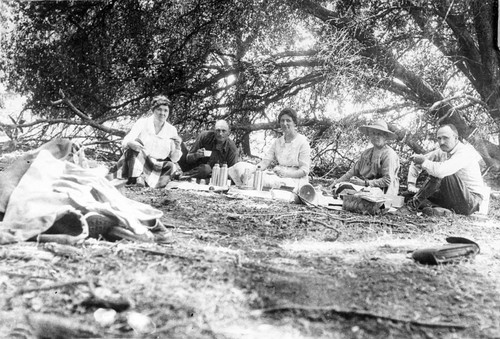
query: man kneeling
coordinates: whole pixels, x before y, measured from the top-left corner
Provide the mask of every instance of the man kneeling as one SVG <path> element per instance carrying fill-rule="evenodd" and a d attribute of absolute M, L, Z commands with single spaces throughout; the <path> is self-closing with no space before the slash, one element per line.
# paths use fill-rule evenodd
<path fill-rule="evenodd" d="M 440 148 L 424 155 L 415 154 L 411 158 L 413 162 L 410 166 L 408 174 L 408 191 L 413 192 L 419 192 L 408 203 L 409 207 L 415 209 L 427 209 L 426 214 L 437 215 L 446 213 L 438 213 L 439 209 L 434 208 L 436 205 L 462 215 L 469 215 L 477 211 L 483 199 L 484 185 L 480 170 L 479 161 L 481 157 L 471 145 L 462 143 L 458 137 L 458 131 L 454 125 L 448 124 L 440 127 L 437 131 L 437 138 Z M 423 169 L 428 173 L 429 177 L 420 190 L 416 189 L 416 181 Z"/>

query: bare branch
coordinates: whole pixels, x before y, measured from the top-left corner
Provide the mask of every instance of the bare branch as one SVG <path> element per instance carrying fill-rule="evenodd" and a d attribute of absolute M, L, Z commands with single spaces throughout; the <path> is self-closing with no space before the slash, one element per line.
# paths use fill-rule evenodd
<path fill-rule="evenodd" d="M 118 136 L 123 137 L 126 133 L 125 131 L 113 128 L 108 127 L 95 123 L 91 121 L 78 121 L 67 119 L 38 119 L 28 123 L 19 124 L 13 125 L 15 124 L 6 124 L 0 123 L 0 127 L 5 128 L 15 128 L 32 127 L 38 125 L 48 125 L 63 124 L 68 125 L 89 126 L 107 133 Z"/>

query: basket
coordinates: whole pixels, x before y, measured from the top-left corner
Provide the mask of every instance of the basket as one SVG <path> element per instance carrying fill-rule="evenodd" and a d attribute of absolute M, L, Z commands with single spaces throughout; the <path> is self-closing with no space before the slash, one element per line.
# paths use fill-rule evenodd
<path fill-rule="evenodd" d="M 378 200 L 374 201 L 368 200 L 364 196 L 360 195 L 343 195 L 343 203 L 342 208 L 347 211 L 364 214 L 375 215 L 380 214 L 382 210 L 385 200 Z"/>

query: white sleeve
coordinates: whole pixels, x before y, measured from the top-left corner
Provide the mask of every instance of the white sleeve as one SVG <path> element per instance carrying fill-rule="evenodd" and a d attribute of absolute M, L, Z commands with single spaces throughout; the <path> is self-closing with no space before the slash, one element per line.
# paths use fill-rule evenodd
<path fill-rule="evenodd" d="M 126 148 L 128 143 L 131 141 L 135 141 L 138 137 L 144 128 L 145 122 L 146 120 L 141 118 L 135 122 L 128 134 L 125 136 L 122 142 L 122 148 Z"/>

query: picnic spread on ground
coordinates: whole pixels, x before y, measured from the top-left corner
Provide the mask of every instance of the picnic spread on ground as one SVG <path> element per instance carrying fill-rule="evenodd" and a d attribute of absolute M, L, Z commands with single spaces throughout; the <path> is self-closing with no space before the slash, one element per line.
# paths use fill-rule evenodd
<path fill-rule="evenodd" d="M 210 180 L 189 178 L 171 180 L 162 188 L 140 188 L 125 185 L 127 180 L 112 179 L 108 176 L 106 168 L 84 165 L 84 155 L 68 140 L 55 140 L 37 149 L 28 153 L 3 171 L 0 176 L 4 206 L 3 219 L 0 223 L 0 239 L 3 244 L 22 241 L 48 242 L 44 247 L 52 252 L 69 258 L 81 256 L 79 247 L 90 239 L 137 243 L 160 243 L 158 235 L 166 231 L 162 224 L 163 212 L 146 203 L 127 198 L 122 194 L 126 189 L 153 190 L 160 195 L 176 191 L 208 194 L 221 204 L 227 199 L 247 204 L 245 200 L 265 203 L 270 201 L 284 205 L 300 204 L 302 208 L 333 215 L 333 219 L 338 212 L 346 212 L 378 218 L 385 214 L 394 213 L 404 206 L 403 197 L 385 194 L 380 188 L 361 186 L 346 182 L 338 182 L 331 194 L 321 186 L 308 183 L 298 186 L 262 187 L 262 173 L 252 174 L 239 186 L 226 177 L 224 170 Z M 82 304 L 94 308 L 98 306 L 93 315 L 96 322 L 104 329 L 119 321 L 120 313 L 125 316 L 127 325 L 137 333 L 149 334 L 157 332 L 157 326 L 150 316 L 135 311 L 129 300 L 101 287 L 94 288 L 90 282 L 92 294 Z M 445 245 L 423 246 L 413 251 L 411 257 L 415 263 L 426 265 L 438 265 L 458 263 L 473 259 L 479 252 L 479 245 L 474 241 L 461 237 L 447 237 Z M 53 330 L 59 328 L 65 331 L 89 331 L 88 327 L 81 327 L 55 316 L 32 315 L 28 320 L 35 328 L 42 325 Z M 408 319 L 346 309 L 328 308 L 328 312 L 349 313 L 408 324 Z M 420 326 L 439 326 L 456 329 L 467 328 L 454 323 L 419 322 L 411 320 L 412 324 Z M 288 304 L 262 310 L 262 312 L 282 312 L 288 309 L 303 309 L 303 305 Z M 142 251 L 159 255 L 168 255 L 162 248 L 141 248 Z M 327 241 L 336 241 L 340 233 L 334 230 L 338 233 Z M 332 226 L 316 221 L 326 227 Z"/>
<path fill-rule="evenodd" d="M 344 224 L 365 222 L 372 227 L 377 223 L 390 228 L 419 227 L 408 221 L 402 223 L 381 220 L 389 215 L 408 215 L 415 218 L 423 214 L 430 216 L 453 217 L 455 212 L 468 216 L 488 204 L 476 162 L 471 162 L 457 174 L 447 173 L 441 165 L 449 166 L 449 158 L 444 158 L 443 163 L 435 163 L 416 155 L 413 161 L 436 175 L 425 182 L 420 192 L 410 185 L 413 190 L 408 196 L 399 195 L 399 156 L 385 144 L 391 133 L 383 121 L 359 128 L 370 137 L 373 147 L 366 150 L 348 172 L 327 188 L 310 181 L 311 155 L 307 138 L 296 131 L 297 115 L 293 109 L 285 108 L 278 116 L 284 135 L 275 140 L 267 154 L 256 164 L 239 160 L 233 143 L 228 141 L 229 124 L 218 120 L 213 131 L 202 132 L 190 153 L 184 146 L 174 127 L 165 123 L 169 112 L 168 99 L 161 97 L 153 105 L 154 115 L 137 123 L 125 140 L 122 158 L 110 169 L 104 166 L 90 166 L 83 149 L 68 139 L 55 139 L 23 155 L 0 173 L 0 245 L 35 242 L 37 246 L 55 255 L 78 260 L 82 258 L 82 248 L 98 243 L 141 244 L 131 249 L 161 256 L 180 258 L 192 262 L 193 258 L 182 254 L 171 254 L 164 246 L 175 241 L 173 234 L 164 224 L 182 234 L 174 217 L 173 226 L 159 207 L 172 202 L 166 197 L 158 206 L 128 198 L 128 190 L 153 191 L 162 197 L 180 191 L 193 193 L 194 201 L 208 195 L 220 206 L 228 200 L 243 206 L 273 205 L 290 206 L 299 204 L 303 214 L 319 215 Z M 161 332 L 152 317 L 136 311 L 132 302 L 121 294 L 94 284 L 94 279 L 69 283 L 89 286 L 89 294 L 79 305 L 94 310 L 94 322 L 107 329 L 121 322 L 136 333 L 145 335 Z M 471 262 L 480 252 L 479 243 L 459 235 L 446 237 L 447 243 L 413 248 L 407 257 L 416 265 L 430 266 Z M 96 336 L 102 331 L 93 327 L 77 326 L 72 322 L 54 315 L 39 315 L 35 313 L 25 317 L 31 328 L 42 337 L 79 337 L 82 332 Z M 324 308 L 314 306 L 312 312 L 333 312 L 421 326 L 463 330 L 468 327 L 453 323 L 425 322 L 335 306 Z M 306 305 L 289 303 L 255 310 L 259 315 L 291 310 L 310 311 Z M 339 228 L 319 220 L 313 222 L 331 233 L 321 241 L 341 244 Z M 472 149 L 457 143 L 455 161 L 466 156 Z M 210 237 L 219 231 L 211 223 L 210 230 L 202 237 Z M 339 213 L 357 214 L 361 217 L 352 219 L 339 216 Z M 183 157 L 185 166 L 190 160 L 195 167 L 182 172 Z M 421 168 L 412 168 L 412 181 L 416 179 Z M 154 153 L 154 145 L 162 145 L 163 153 Z M 39 290 L 35 288 L 15 292 L 21 294 Z M 228 215 L 227 220 L 237 220 L 242 216 Z M 453 129 L 449 128 L 444 132 L 454 135 Z M 187 233 L 194 241 L 197 236 Z M 241 266 L 238 256 L 236 267 Z M 443 173 L 452 175 L 439 177 Z"/>
<path fill-rule="evenodd" d="M 164 231 L 161 222 L 162 212 L 148 205 L 124 197 L 118 188 L 126 184 L 124 180 L 108 180 L 107 170 L 101 167 L 91 168 L 83 168 L 79 164 L 70 140 L 54 140 L 27 154 L 11 165 L 7 170 L 3 171 L 0 180 L 2 186 L 3 218 L 0 224 L 0 232 L 2 243 L 36 239 L 40 241 L 54 241 L 74 243 L 83 241 L 87 237 L 101 237 L 116 240 L 126 238 L 139 241 L 154 241 L 154 236 L 151 231 Z M 283 186 L 272 188 L 262 186 L 262 173 L 256 171 L 239 186 L 232 184 L 227 171 L 220 169 L 207 184 L 204 179 L 172 180 L 162 189 L 169 190 L 178 189 L 219 193 L 231 198 L 247 197 L 257 199 L 270 199 L 290 203 L 304 204 L 309 207 L 335 211 L 343 210 L 363 214 L 376 215 L 384 213 L 397 213 L 404 205 L 404 197 L 385 194 L 379 187 L 365 187 L 346 182 L 337 183 L 332 194 L 325 194 L 325 190 L 320 186 L 315 187 L 307 182 L 299 187 Z"/>

